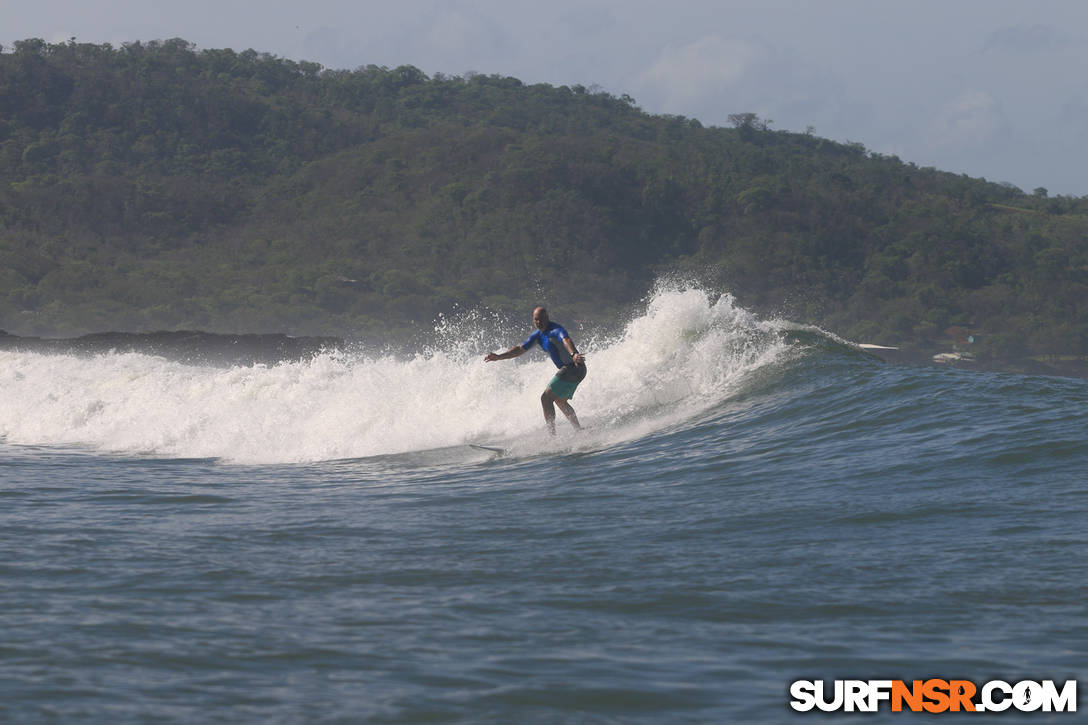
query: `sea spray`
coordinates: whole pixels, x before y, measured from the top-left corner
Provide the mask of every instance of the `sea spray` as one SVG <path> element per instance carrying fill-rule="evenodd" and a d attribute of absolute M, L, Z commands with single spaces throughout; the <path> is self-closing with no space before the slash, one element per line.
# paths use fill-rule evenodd
<path fill-rule="evenodd" d="M 508 328 L 495 318 L 473 313 L 440 321 L 429 346 L 408 357 L 364 351 L 329 351 L 301 361 L 228 367 L 194 366 L 140 353 L 113 353 L 89 357 L 13 352 L 0 353 L 0 380 L 7 400 L 0 413 L 0 434 L 9 444 L 77 446 L 108 452 L 161 457 L 212 458 L 241 463 L 301 462 L 405 453 L 482 441 L 498 441 L 518 455 L 574 448 L 580 445 L 608 446 L 689 420 L 726 399 L 758 369 L 785 357 L 791 346 L 782 333 L 785 323 L 766 323 L 735 304 L 729 295 L 718 296 L 688 285 L 660 285 L 618 334 L 592 337 L 570 329 L 588 357 L 589 374 L 573 401 L 589 433 L 577 439 L 562 428 L 556 442 L 545 436 L 538 396 L 555 369 L 536 349 L 513 362 L 483 364 L 486 349 L 504 349 L 521 341 L 530 329 Z"/>

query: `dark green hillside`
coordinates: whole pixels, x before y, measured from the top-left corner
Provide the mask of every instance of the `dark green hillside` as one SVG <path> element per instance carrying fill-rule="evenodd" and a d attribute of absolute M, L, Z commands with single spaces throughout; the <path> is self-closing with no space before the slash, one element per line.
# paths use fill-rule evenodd
<path fill-rule="evenodd" d="M 481 305 L 519 315 L 540 299 L 587 320 L 605 320 L 644 294 L 657 275 L 674 269 L 734 292 L 744 306 L 822 325 L 852 339 L 937 350 L 973 333 L 979 357 L 1088 356 L 1088 199 L 1058 198 L 928 169 L 806 134 L 774 131 L 752 114 L 737 114 L 731 128 L 705 128 L 692 119 L 646 115 L 630 100 L 575 87 L 534 86 L 500 76 L 430 77 L 411 67 L 333 71 L 249 51 L 197 50 L 182 40 L 107 46 L 27 40 L 0 53 L 0 327 L 21 334 L 67 334 L 107 329 L 197 328 L 231 331 L 356 335 L 401 330 L 451 310 Z"/>

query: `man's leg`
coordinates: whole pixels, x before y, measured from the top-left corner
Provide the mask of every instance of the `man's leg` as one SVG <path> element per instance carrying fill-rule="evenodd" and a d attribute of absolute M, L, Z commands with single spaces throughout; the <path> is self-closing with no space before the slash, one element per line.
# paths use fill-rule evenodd
<path fill-rule="evenodd" d="M 556 404 L 565 415 L 575 430 L 580 430 L 581 426 L 579 422 L 576 414 L 572 406 L 568 403 L 568 399 L 555 397 Z"/>
<path fill-rule="evenodd" d="M 546 389 L 541 396 L 541 400 L 545 421 L 549 431 L 553 435 L 555 435 L 555 418 L 556 416 L 553 403 L 556 399 L 553 393 Z"/>

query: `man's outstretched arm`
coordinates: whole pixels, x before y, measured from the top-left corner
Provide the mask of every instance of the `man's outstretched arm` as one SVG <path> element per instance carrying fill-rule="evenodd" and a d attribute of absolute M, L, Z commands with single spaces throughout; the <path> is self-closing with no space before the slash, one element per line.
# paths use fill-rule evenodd
<path fill-rule="evenodd" d="M 505 352 L 499 353 L 490 352 L 485 356 L 484 361 L 488 362 L 515 358 L 521 355 L 525 352 L 525 348 L 520 345 L 516 345 Z"/>

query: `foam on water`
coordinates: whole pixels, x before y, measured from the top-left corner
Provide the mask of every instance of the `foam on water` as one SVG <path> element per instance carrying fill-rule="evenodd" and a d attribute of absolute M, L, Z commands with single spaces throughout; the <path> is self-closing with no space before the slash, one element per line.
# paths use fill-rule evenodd
<path fill-rule="evenodd" d="M 436 346 L 407 359 L 388 354 L 334 352 L 297 362 L 224 368 L 184 365 L 159 357 L 130 353 L 86 357 L 0 352 L 0 381 L 6 400 L 0 411 L 0 437 L 12 444 L 86 446 L 96 450 L 166 457 L 211 457 L 242 463 L 298 462 L 363 457 L 431 449 L 477 441 L 497 441 L 517 453 L 608 446 L 687 421 L 725 399 L 756 370 L 782 358 L 790 348 L 781 333 L 786 324 L 758 320 L 726 295 L 718 298 L 692 286 L 659 286 L 618 336 L 589 340 L 571 325 L 570 330 L 588 358 L 589 374 L 573 401 L 588 432 L 578 437 L 566 433 L 566 422 L 559 415 L 560 436 L 553 441 L 544 436 L 539 396 L 555 368 L 537 349 L 513 362 L 482 363 L 486 350 L 502 350 L 521 341 L 530 329 L 510 330 L 504 339 L 489 339 L 473 316 L 443 322 L 435 337 Z"/>

